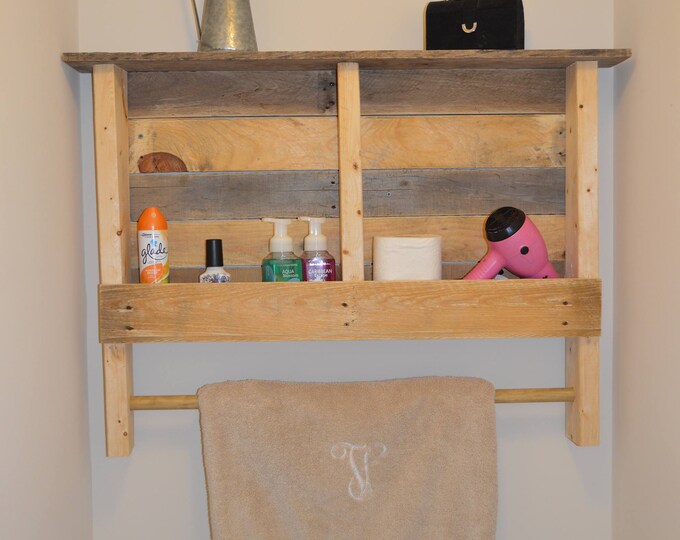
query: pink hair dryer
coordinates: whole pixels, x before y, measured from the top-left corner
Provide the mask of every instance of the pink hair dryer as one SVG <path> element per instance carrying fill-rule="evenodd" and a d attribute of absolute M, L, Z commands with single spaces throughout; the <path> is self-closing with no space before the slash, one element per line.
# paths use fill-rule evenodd
<path fill-rule="evenodd" d="M 479 262 L 463 279 L 467 280 L 492 279 L 504 268 L 521 278 L 560 278 L 549 261 L 546 245 L 540 233 L 536 227 L 523 211 L 512 207 L 502 207 L 491 213 L 485 223 L 485 235 L 489 245 L 487 253 Z"/>

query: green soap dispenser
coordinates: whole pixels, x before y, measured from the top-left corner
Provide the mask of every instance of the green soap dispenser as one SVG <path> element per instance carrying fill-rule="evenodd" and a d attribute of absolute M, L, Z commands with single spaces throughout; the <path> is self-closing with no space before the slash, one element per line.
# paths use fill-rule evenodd
<path fill-rule="evenodd" d="M 274 236 L 270 239 L 269 246 L 270 253 L 264 258 L 262 265 L 262 282 L 297 282 L 302 281 L 302 260 L 293 253 L 293 244 L 292 239 L 287 232 L 287 228 L 291 221 L 290 219 L 262 218 L 263 221 L 274 224 Z"/>

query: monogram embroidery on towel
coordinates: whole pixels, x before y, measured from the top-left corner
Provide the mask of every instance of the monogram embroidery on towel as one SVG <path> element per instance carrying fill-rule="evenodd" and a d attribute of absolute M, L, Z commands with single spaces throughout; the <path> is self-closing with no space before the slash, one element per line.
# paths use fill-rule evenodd
<path fill-rule="evenodd" d="M 331 450 L 332 457 L 339 460 L 344 460 L 347 458 L 353 475 L 348 484 L 348 493 L 354 500 L 363 501 L 372 496 L 373 492 L 369 474 L 369 465 L 384 457 L 387 451 L 386 445 L 381 442 L 372 442 L 362 445 L 357 445 L 347 442 L 342 442 L 334 444 Z"/>

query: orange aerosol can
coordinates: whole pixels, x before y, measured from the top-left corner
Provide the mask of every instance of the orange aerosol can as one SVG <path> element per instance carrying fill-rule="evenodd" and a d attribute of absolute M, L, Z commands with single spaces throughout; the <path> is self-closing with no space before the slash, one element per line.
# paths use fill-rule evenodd
<path fill-rule="evenodd" d="M 140 283 L 167 283 L 169 279 L 168 237 L 168 228 L 166 220 L 158 208 L 152 207 L 144 210 L 137 223 L 139 267 L 139 275 Z"/>

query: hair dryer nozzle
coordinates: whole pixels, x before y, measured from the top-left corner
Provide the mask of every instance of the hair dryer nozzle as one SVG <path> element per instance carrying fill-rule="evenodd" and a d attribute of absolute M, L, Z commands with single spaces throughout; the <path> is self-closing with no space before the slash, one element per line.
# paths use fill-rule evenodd
<path fill-rule="evenodd" d="M 493 242 L 498 242 L 507 239 L 516 233 L 523 225 L 526 219 L 526 215 L 523 211 L 513 207 L 503 207 L 496 210 L 490 214 L 485 222 L 485 231 L 488 241 Z"/>

